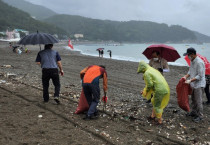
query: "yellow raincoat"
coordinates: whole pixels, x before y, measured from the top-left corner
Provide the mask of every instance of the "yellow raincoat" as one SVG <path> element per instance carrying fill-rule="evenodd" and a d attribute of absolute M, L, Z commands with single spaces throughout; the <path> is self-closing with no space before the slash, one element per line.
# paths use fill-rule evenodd
<path fill-rule="evenodd" d="M 151 94 L 153 94 L 153 96 L 151 100 L 155 114 L 157 118 L 161 118 L 162 116 L 163 110 L 167 105 L 169 101 L 170 95 L 170 89 L 165 79 L 159 71 L 151 67 L 146 63 L 143 61 L 142 60 L 139 64 L 139 66 L 137 72 L 139 73 L 143 73 L 144 80 L 146 85 L 144 89 L 143 90 L 143 97 L 144 97 L 149 100 L 151 98 Z"/>

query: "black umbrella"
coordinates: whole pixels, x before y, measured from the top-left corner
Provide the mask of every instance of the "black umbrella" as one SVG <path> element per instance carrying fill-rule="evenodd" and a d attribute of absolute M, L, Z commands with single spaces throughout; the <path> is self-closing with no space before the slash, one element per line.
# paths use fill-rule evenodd
<path fill-rule="evenodd" d="M 39 33 L 37 30 L 37 33 L 33 33 L 25 36 L 18 42 L 18 44 L 27 45 L 31 44 L 30 45 L 42 44 L 46 45 L 44 44 L 52 44 L 60 42 L 53 36 L 49 34 L 45 33 Z M 41 47 L 40 48 L 41 50 Z"/>
<path fill-rule="evenodd" d="M 107 52 L 111 52 L 111 50 L 107 50 Z"/>

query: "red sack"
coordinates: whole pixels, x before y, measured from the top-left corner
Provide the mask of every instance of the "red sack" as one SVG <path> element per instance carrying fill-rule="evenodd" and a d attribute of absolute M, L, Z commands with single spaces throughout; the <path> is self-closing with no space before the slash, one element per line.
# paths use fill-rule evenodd
<path fill-rule="evenodd" d="M 185 78 L 181 78 L 179 81 L 179 82 L 176 87 L 177 96 L 177 100 L 179 105 L 179 107 L 188 112 L 190 111 L 189 103 L 189 99 L 188 95 L 191 95 L 192 94 L 192 90 L 190 86 L 190 85 L 185 83 Z"/>
<path fill-rule="evenodd" d="M 89 105 L 86 99 L 83 89 L 82 90 L 80 98 L 77 109 L 76 108 L 75 114 L 83 113 L 83 112 L 88 110 L 89 109 Z"/>

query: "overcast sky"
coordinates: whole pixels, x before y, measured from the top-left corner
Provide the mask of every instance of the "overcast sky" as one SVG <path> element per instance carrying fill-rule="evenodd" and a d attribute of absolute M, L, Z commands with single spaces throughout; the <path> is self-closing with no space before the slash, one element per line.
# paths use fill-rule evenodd
<path fill-rule="evenodd" d="M 175 25 L 177 24 L 202 33 L 210 36 L 210 0 L 25 0 L 31 2 L 35 4 L 42 5 L 58 13 L 65 14 L 78 15 L 87 17 L 92 18 L 114 20 L 120 21 L 137 20 L 151 21 L 161 23 L 165 23 L 171 25 Z"/>

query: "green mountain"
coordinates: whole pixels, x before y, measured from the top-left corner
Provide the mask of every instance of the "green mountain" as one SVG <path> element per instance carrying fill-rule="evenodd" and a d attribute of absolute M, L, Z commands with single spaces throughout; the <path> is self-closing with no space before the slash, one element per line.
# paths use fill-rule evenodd
<path fill-rule="evenodd" d="M 43 6 L 33 4 L 29 2 L 22 0 L 3 0 L 3 2 L 4 2 L 23 11 L 28 13 L 33 17 L 37 19 L 44 19 L 54 15 L 55 15 L 57 14 L 53 11 Z"/>
<path fill-rule="evenodd" d="M 4 31 L 9 28 L 10 29 L 16 29 L 14 28 L 20 29 L 24 29 L 29 31 L 30 32 L 35 32 L 38 30 L 40 31 L 38 32 L 43 32 L 53 34 L 57 34 L 60 38 L 68 34 L 63 30 L 57 27 L 58 26 L 53 26 L 52 24 L 48 24 L 44 22 L 41 22 L 32 18 L 29 14 L 24 12 L 5 3 L 0 0 L 0 31 Z"/>
<path fill-rule="evenodd" d="M 168 42 L 192 42 L 196 40 L 196 37 L 193 31 L 187 29 L 181 26 L 175 25 L 169 26 L 166 24 L 161 24 L 152 22 L 144 21 L 130 21 L 124 22 L 104 20 L 92 19 L 79 16 L 67 15 L 56 15 L 51 17 L 44 20 L 44 21 L 57 26 L 67 31 L 68 33 L 73 34 L 79 33 L 84 35 L 85 39 L 90 40 L 112 40 L 120 42 L 163 42 L 161 43 Z"/>
<path fill-rule="evenodd" d="M 58 15 L 51 10 L 43 6 L 36 5 L 26 1 L 22 0 L 2 0 L 7 3 L 19 9 L 28 13 L 33 17 L 35 16 L 38 19 L 42 19 L 43 22 L 41 24 L 43 26 L 38 28 L 37 23 L 40 25 L 40 22 L 34 20 L 20 25 L 17 24 L 11 20 L 8 24 L 4 24 L 7 22 L 0 21 L 0 24 L 3 23 L 4 25 L 0 25 L 0 27 L 4 27 L 10 25 L 20 28 L 22 26 L 31 31 L 35 31 L 36 28 L 44 32 L 57 33 L 61 36 L 62 35 L 67 35 L 66 32 L 71 34 L 72 38 L 74 34 L 84 34 L 86 40 L 100 41 L 103 40 L 107 41 L 111 40 L 119 42 L 142 42 L 140 43 L 149 42 L 158 42 L 162 43 L 166 42 L 177 43 L 188 42 L 186 43 L 193 42 L 210 42 L 210 37 L 197 32 L 195 32 L 181 26 L 177 25 L 168 26 L 167 24 L 161 24 L 152 22 L 144 21 L 132 21 L 122 22 L 116 21 L 102 20 L 87 18 L 79 16 L 67 15 Z M 17 16 L 9 16 L 16 20 Z M 4 16 L 3 19 L 7 19 Z M 51 26 L 45 24 L 47 23 Z M 0 19 L 2 15 L 1 14 Z"/>
<path fill-rule="evenodd" d="M 197 39 L 198 43 L 210 43 L 210 37 L 205 35 L 198 32 L 193 31 L 195 32 L 194 33 Z"/>

